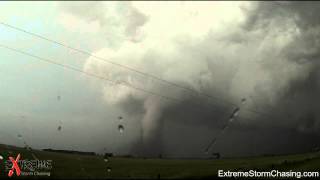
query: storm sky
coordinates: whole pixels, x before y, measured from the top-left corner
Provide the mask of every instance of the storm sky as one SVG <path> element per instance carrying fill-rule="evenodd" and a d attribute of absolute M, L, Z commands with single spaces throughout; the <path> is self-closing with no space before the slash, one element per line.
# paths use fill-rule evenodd
<path fill-rule="evenodd" d="M 113 83 L 92 77 L 5 49 L 0 49 L 1 122 L 0 141 L 5 144 L 24 146 L 23 140 L 33 148 L 54 148 L 136 155 L 145 156 L 190 157 L 205 157 L 215 152 L 219 152 L 224 156 L 245 156 L 267 154 L 292 153 L 309 151 L 319 146 L 320 114 L 319 110 L 320 86 L 319 54 L 320 40 L 320 2 L 233 2 L 229 1 L 195 2 L 140 2 L 1 2 L 0 21 L 92 53 L 94 56 L 80 53 L 40 39 L 4 26 L 0 24 L 0 44 L 22 50 L 78 69 L 114 81 Z M 205 153 L 205 149 L 216 136 L 217 140 L 209 150 L 209 154 Z M 238 115 L 231 120 L 232 112 L 239 107 Z M 117 128 L 120 124 L 124 126 L 124 132 L 120 133 Z M 227 128 L 221 134 L 221 129 L 227 124 Z M 117 66 L 110 61 L 124 66 Z"/>

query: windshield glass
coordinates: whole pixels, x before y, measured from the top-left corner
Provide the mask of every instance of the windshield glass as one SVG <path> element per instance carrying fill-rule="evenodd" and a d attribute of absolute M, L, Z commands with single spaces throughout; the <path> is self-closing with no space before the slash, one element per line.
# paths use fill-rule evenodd
<path fill-rule="evenodd" d="M 41 176 L 56 178 L 182 178 L 191 177 L 200 178 L 218 176 L 218 170 L 283 169 L 311 167 L 307 170 L 315 170 L 314 166 L 303 164 L 318 158 L 319 144 L 319 123 L 320 73 L 319 69 L 320 25 L 319 2 L 233 2 L 229 1 L 195 2 L 145 2 L 141 1 L 121 2 L 114 1 L 106 2 L 0 2 L 0 123 L 0 177 L 23 176 L 34 178 Z"/>

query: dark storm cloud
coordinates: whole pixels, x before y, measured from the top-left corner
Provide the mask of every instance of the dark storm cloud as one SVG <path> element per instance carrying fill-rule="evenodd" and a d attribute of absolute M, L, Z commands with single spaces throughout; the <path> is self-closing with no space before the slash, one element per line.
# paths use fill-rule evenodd
<path fill-rule="evenodd" d="M 248 17 L 244 27 L 245 28 L 250 30 L 261 29 L 265 28 L 267 30 L 271 28 L 275 25 L 287 27 L 289 22 L 293 22 L 299 32 L 299 33 L 292 43 L 288 45 L 286 49 L 285 56 L 290 60 L 300 63 L 316 60 L 320 55 L 319 50 L 319 42 L 320 34 L 319 27 L 320 23 L 319 18 L 320 15 L 318 11 L 320 7 L 320 3 L 316 2 L 288 2 L 284 3 L 272 2 L 257 2 L 257 8 L 252 11 L 248 10 Z"/>
<path fill-rule="evenodd" d="M 301 72 L 306 74 L 306 78 L 291 80 L 283 93 L 277 96 L 278 100 L 276 104 L 272 104 L 273 109 L 261 109 L 265 112 L 276 116 L 280 114 L 282 118 L 272 119 L 260 116 L 250 117 L 255 119 L 255 123 L 245 124 L 239 124 L 233 127 L 233 131 L 243 126 L 248 127 L 252 126 L 254 130 L 245 130 L 256 132 L 263 129 L 265 133 L 263 138 L 256 142 L 258 146 L 271 141 L 267 146 L 277 147 L 280 143 L 288 140 L 291 142 L 273 152 L 288 152 L 293 149 L 298 151 L 297 144 L 302 141 L 309 142 L 307 150 L 315 146 L 318 138 L 319 122 L 320 115 L 319 110 L 320 107 L 318 101 L 320 98 L 320 78 L 319 61 L 320 53 L 319 49 L 320 37 L 320 23 L 318 10 L 320 3 L 315 3 L 290 2 L 283 4 L 275 3 L 259 2 L 256 9 L 248 13 L 247 20 L 242 29 L 248 31 L 245 33 L 236 32 L 233 36 L 229 36 L 230 40 L 236 43 L 242 43 L 249 39 L 245 36 L 254 31 L 261 30 L 266 31 L 277 26 L 281 26 L 285 29 L 289 26 L 295 25 L 299 32 L 294 38 L 292 42 L 285 47 L 279 55 L 290 63 L 296 63 L 300 66 L 305 66 L 309 67 L 307 71 Z M 219 116 L 211 110 L 209 105 L 200 112 L 195 108 L 190 108 L 185 104 L 179 105 L 164 112 L 165 116 L 172 117 L 172 120 L 183 121 L 179 123 L 190 123 L 194 126 L 206 126 L 214 128 L 220 127 L 215 119 L 224 119 L 226 123 L 227 117 Z M 276 66 L 265 64 L 265 68 L 271 68 L 276 69 Z M 247 137 L 245 131 L 237 135 Z M 258 104 L 263 106 L 265 102 L 261 102 L 257 99 Z M 289 132 L 291 138 L 281 138 L 286 136 Z M 238 146 L 240 142 L 232 141 Z M 267 151 L 260 148 L 260 152 Z M 303 134 L 308 132 L 308 136 Z M 184 143 L 188 143 L 187 139 Z"/>
<path fill-rule="evenodd" d="M 298 66 L 308 67 L 308 70 L 304 71 L 306 75 L 304 79 L 295 79 L 291 81 L 285 94 L 283 94 L 277 108 L 286 109 L 287 113 L 293 116 L 297 115 L 298 120 L 297 124 L 304 124 L 310 121 L 318 121 L 315 119 L 319 119 L 319 111 L 318 113 L 319 106 L 316 100 L 319 99 L 319 61 L 320 55 L 319 51 L 320 41 L 320 23 L 318 10 L 320 6 L 320 3 L 316 2 L 288 2 L 281 4 L 275 2 L 269 3 L 263 2 L 259 2 L 257 8 L 249 13 L 249 17 L 246 26 L 252 30 L 263 27 L 260 24 L 264 24 L 263 28 L 269 29 L 273 27 L 274 22 L 279 25 L 284 24 L 288 24 L 288 22 L 293 22 L 298 32 L 292 42 L 285 47 L 281 53 L 281 55 L 290 62 L 298 64 Z M 319 123 L 313 122 L 313 128 L 319 129 Z M 291 100 L 291 103 L 285 103 Z M 310 116 L 311 113 L 312 119 Z"/>
<path fill-rule="evenodd" d="M 223 29 L 219 32 L 209 31 L 199 38 L 186 35 L 178 36 L 171 41 L 153 40 L 160 44 L 157 48 L 149 47 L 145 50 L 130 44 L 121 50 L 114 52 L 121 63 L 138 63 L 134 66 L 150 71 L 159 76 L 186 87 L 223 99 L 222 101 L 201 96 L 182 90 L 177 90 L 166 84 L 139 78 L 133 73 L 107 68 L 88 60 L 85 69 L 97 72 L 109 72 L 111 78 L 118 78 L 122 81 L 130 83 L 182 100 L 178 102 L 162 100 L 151 95 L 141 94 L 117 87 L 118 98 L 117 102 L 127 113 L 141 118 L 141 137 L 131 152 L 139 152 L 145 155 L 155 155 L 162 153 L 171 156 L 202 156 L 206 146 L 228 121 L 231 114 L 235 107 L 225 102 L 227 101 L 239 106 L 240 114 L 218 141 L 218 145 L 211 151 L 221 151 L 228 155 L 286 152 L 294 152 L 307 150 L 317 145 L 315 141 L 318 137 L 320 108 L 317 102 L 319 98 L 319 47 L 320 37 L 318 11 L 320 3 L 296 2 L 252 2 L 253 6 L 242 8 L 245 20 L 228 29 Z M 138 21 L 132 21 L 134 27 L 143 28 L 148 16 L 138 13 Z M 107 101 L 116 96 L 109 93 L 115 90 L 107 86 L 103 91 L 108 95 Z M 264 113 L 254 113 L 247 110 L 259 110 Z M 246 104 L 241 104 L 242 98 L 246 98 Z M 252 152 L 252 146 L 258 147 L 256 151 Z M 128 51 L 138 52 L 136 58 L 134 53 Z M 112 54 L 108 51 L 101 54 Z M 151 16 L 148 20 L 153 21 Z"/>

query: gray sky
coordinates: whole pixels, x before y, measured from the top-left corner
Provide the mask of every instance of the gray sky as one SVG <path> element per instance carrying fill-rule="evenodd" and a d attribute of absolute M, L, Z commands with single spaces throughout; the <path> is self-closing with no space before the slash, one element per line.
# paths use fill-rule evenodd
<path fill-rule="evenodd" d="M 2 120 L 0 141 L 7 144 L 23 146 L 23 139 L 31 146 L 35 148 L 58 148 L 100 152 L 130 153 L 141 155 L 156 155 L 162 152 L 165 156 L 206 157 L 204 150 L 227 122 L 234 108 L 231 104 L 237 105 L 240 109 L 239 114 L 218 139 L 208 152 L 219 152 L 227 156 L 254 155 L 272 153 L 289 153 L 307 151 L 319 145 L 319 107 L 318 103 L 320 82 L 318 57 L 320 26 L 317 9 L 320 4 L 316 2 L 229 2 L 211 2 L 36 2 L 1 2 L 1 21 L 67 44 L 73 47 L 91 52 L 96 56 L 145 72 L 187 88 L 216 98 L 208 98 L 126 69 L 39 39 L 1 25 L 0 30 L 1 44 L 22 50 L 93 74 L 111 79 L 117 83 L 113 84 L 1 48 L 0 53 L 1 108 L 0 115 Z M 167 100 L 123 85 L 129 84 L 135 87 L 176 99 L 180 101 Z M 118 131 L 119 123 L 125 127 L 124 134 Z M 17 138 L 20 133 L 24 139 Z M 119 116 L 124 117 L 120 122 Z M 62 127 L 61 131 L 56 129 Z"/>

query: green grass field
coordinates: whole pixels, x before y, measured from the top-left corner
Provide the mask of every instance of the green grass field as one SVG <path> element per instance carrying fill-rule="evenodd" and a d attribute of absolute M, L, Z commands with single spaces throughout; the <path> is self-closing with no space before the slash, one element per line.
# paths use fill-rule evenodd
<path fill-rule="evenodd" d="M 93 178 L 91 179 L 98 178 L 100 179 L 105 178 L 118 179 L 139 178 L 156 179 L 161 178 L 168 179 L 191 178 L 196 178 L 200 179 L 213 177 L 217 176 L 217 172 L 219 169 L 228 170 L 247 170 L 254 169 L 262 171 L 263 170 L 270 170 L 274 169 L 281 170 L 308 171 L 319 171 L 320 167 L 320 153 L 311 153 L 291 155 L 256 157 L 243 158 L 213 159 L 201 159 L 197 160 L 193 159 L 154 159 L 132 158 L 123 158 L 117 157 L 109 158 L 109 162 L 105 162 L 102 156 L 96 156 L 69 154 L 41 151 L 37 150 L 29 151 L 22 148 L 0 145 L 0 152 L 4 159 L 1 162 L 0 178 L 7 178 L 7 172 L 4 171 L 4 160 L 7 159 L 9 154 L 15 158 L 19 152 L 21 155 L 21 159 L 34 159 L 35 155 L 39 160 L 51 160 L 53 161 L 50 178 L 58 179 L 59 178 L 86 178 L 84 179 Z M 41 178 L 38 176 L 24 176 L 16 177 L 13 178 Z M 108 167 L 112 170 L 108 172 Z"/>

